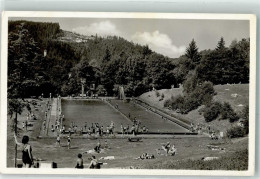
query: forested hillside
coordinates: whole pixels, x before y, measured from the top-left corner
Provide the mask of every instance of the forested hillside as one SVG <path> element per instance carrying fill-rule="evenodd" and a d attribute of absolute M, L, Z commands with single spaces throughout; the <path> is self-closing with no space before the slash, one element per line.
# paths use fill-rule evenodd
<path fill-rule="evenodd" d="M 96 85 L 98 95 L 116 95 L 118 85 L 123 85 L 127 96 L 137 96 L 154 88 L 159 89 L 170 88 L 173 84 L 176 88 L 181 82 L 188 91 L 194 90 L 197 85 L 201 84 L 205 81 L 209 81 L 215 84 L 238 83 L 248 83 L 249 79 L 249 39 L 243 39 L 239 41 L 234 40 L 230 46 L 226 48 L 224 39 L 221 38 L 215 49 L 200 51 L 193 39 L 188 46 L 185 54 L 178 58 L 172 59 L 152 51 L 148 46 L 142 46 L 116 36 L 101 37 L 97 35 L 93 36 L 85 36 L 61 30 L 58 23 L 43 23 L 23 21 L 9 21 L 8 48 L 8 74 L 9 94 L 20 97 L 38 96 L 42 94 L 47 95 L 50 93 L 65 95 L 80 94 L 81 82 L 82 78 L 86 79 L 85 87 L 87 91 L 92 83 Z M 48 52 L 44 57 L 44 50 Z"/>

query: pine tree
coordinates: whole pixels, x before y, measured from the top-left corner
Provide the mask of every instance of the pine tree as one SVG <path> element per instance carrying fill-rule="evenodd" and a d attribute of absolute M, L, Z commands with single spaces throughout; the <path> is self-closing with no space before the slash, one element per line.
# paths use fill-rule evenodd
<path fill-rule="evenodd" d="M 192 40 L 188 47 L 187 47 L 185 56 L 192 60 L 192 61 L 195 65 L 199 64 L 200 58 L 199 51 L 198 53 L 198 48 L 194 39 L 192 39 Z"/>
<path fill-rule="evenodd" d="M 104 58 L 103 59 L 103 63 L 108 63 L 106 62 L 110 61 L 111 57 L 111 54 L 108 48 L 106 48 Z"/>
<path fill-rule="evenodd" d="M 225 47 L 225 42 L 223 37 L 222 36 L 218 43 L 216 49 L 217 51 L 222 50 L 223 50 L 227 47 Z"/>

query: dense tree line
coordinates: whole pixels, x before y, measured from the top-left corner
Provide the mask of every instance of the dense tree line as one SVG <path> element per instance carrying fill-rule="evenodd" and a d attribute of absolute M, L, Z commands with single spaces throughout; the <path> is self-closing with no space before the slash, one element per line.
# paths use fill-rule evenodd
<path fill-rule="evenodd" d="M 91 84 L 95 84 L 101 94 L 116 95 L 118 85 L 123 85 L 127 96 L 137 96 L 154 88 L 158 89 L 169 88 L 173 85 L 184 84 L 187 94 L 205 81 L 213 82 L 213 84 L 236 83 L 248 83 L 249 79 L 249 39 L 243 39 L 240 41 L 234 41 L 229 47 L 225 47 L 225 42 L 222 37 L 214 50 L 209 50 L 199 51 L 194 38 L 187 48 L 184 55 L 176 59 L 172 59 L 152 51 L 148 46 L 142 46 L 126 40 L 120 37 L 114 36 L 105 37 L 93 36 L 86 41 L 80 42 L 59 40 L 66 32 L 61 30 L 58 23 L 42 23 L 22 21 L 9 21 L 8 66 L 8 80 L 9 92 L 14 94 L 11 89 L 19 89 L 19 94 L 15 97 L 22 97 L 37 96 L 43 93 L 46 95 L 50 93 L 66 95 L 76 94 L 80 93 L 81 78 L 86 79 L 85 87 L 88 91 Z M 43 56 L 43 50 L 47 50 L 47 56 Z M 15 83 L 18 79 L 20 83 Z"/>

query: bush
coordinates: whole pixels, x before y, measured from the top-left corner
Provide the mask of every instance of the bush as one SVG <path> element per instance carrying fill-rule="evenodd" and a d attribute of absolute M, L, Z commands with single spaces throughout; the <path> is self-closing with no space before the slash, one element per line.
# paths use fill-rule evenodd
<path fill-rule="evenodd" d="M 198 100 L 196 98 L 192 97 L 186 97 L 184 100 L 183 104 L 180 109 L 181 111 L 181 113 L 186 114 L 190 111 L 196 109 L 200 104 Z"/>
<path fill-rule="evenodd" d="M 171 107 L 172 102 L 172 98 L 170 99 L 168 99 L 164 101 L 164 107 Z"/>
<path fill-rule="evenodd" d="M 162 93 L 161 98 L 164 99 L 164 93 Z"/>
<path fill-rule="evenodd" d="M 234 111 L 229 103 L 225 102 L 222 109 L 221 116 L 222 114 L 222 119 L 228 119 L 230 123 L 231 122 L 232 123 L 238 120 L 239 118 L 238 116 Z"/>
<path fill-rule="evenodd" d="M 185 89 L 186 94 L 183 98 L 183 96 L 172 97 L 169 101 L 168 99 L 163 105 L 168 107 L 171 106 L 173 110 L 179 109 L 182 114 L 186 114 L 192 110 L 196 109 L 199 106 L 203 104 L 207 104 L 207 105 L 211 103 L 213 96 L 215 93 L 213 86 L 214 85 L 210 82 L 204 82 L 202 85 L 193 87 L 195 86 L 194 82 L 193 84 L 191 79 L 188 79 L 186 85 L 186 91 Z M 191 90 L 188 87 L 196 88 L 193 90 Z M 162 99 L 164 96 L 164 94 L 162 94 Z"/>
<path fill-rule="evenodd" d="M 212 101 L 213 96 L 215 93 L 213 86 L 214 85 L 210 82 L 206 82 L 202 83 L 199 87 L 198 85 L 195 89 L 191 94 L 192 95 L 198 100 L 200 104 L 209 105 Z"/>
<path fill-rule="evenodd" d="M 243 137 L 245 134 L 244 128 L 239 126 L 235 127 L 234 127 L 228 130 L 227 129 L 227 134 L 228 138 L 232 138 Z"/>
<path fill-rule="evenodd" d="M 172 109 L 177 110 L 175 109 L 180 109 L 180 111 L 183 107 L 184 101 L 184 97 L 180 95 L 176 96 L 175 98 L 173 98 L 171 106 L 172 106 Z"/>
<path fill-rule="evenodd" d="M 247 135 L 249 132 L 249 107 L 250 106 L 246 105 L 243 110 L 242 112 L 242 116 L 241 116 L 244 120 L 244 130 Z"/>
<path fill-rule="evenodd" d="M 211 104 L 212 105 L 206 108 L 205 107 L 204 115 L 203 113 L 206 122 L 210 122 L 214 120 L 218 117 L 221 112 L 222 108 L 222 104 L 218 102 L 213 102 L 215 103 Z"/>

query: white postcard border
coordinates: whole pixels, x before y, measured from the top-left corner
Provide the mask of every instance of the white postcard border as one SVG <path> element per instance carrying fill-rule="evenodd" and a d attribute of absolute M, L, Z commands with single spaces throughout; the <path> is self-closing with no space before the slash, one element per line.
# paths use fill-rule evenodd
<path fill-rule="evenodd" d="M 254 175 L 255 167 L 255 126 L 256 92 L 256 16 L 252 14 L 227 14 L 183 13 L 149 13 L 117 12 L 65 12 L 31 11 L 6 11 L 2 13 L 2 18 L 1 65 L 1 103 L 0 118 L 1 116 L 0 125 L 0 138 L 6 140 L 7 138 L 7 72 L 8 30 L 8 17 L 49 17 L 92 18 L 137 18 L 160 19 L 188 19 L 229 20 L 250 20 L 250 74 L 249 97 L 249 115 L 250 119 L 249 126 L 249 165 L 247 171 L 237 171 L 207 170 L 159 170 L 149 169 L 151 170 L 143 169 L 112 169 L 90 170 L 80 170 L 65 168 L 59 169 L 42 169 L 40 168 L 36 169 L 32 168 L 30 169 L 6 168 L 7 141 L 3 143 L 0 155 L 0 172 L 7 174 L 63 174 L 72 175 L 76 174 L 99 175 L 154 175 L 195 175 L 218 176 L 250 176 Z"/>

